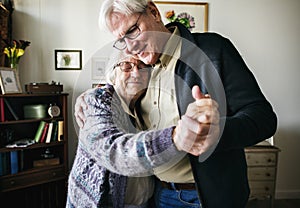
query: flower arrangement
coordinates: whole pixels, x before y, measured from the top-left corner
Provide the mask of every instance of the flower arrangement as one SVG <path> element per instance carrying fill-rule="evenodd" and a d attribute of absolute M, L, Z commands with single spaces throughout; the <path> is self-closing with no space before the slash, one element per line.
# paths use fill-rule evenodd
<path fill-rule="evenodd" d="M 68 54 L 67 54 L 62 57 L 65 63 L 65 66 L 69 66 L 71 61 L 71 56 Z"/>
<path fill-rule="evenodd" d="M 24 55 L 25 51 L 25 49 L 30 45 L 30 41 L 20 40 L 18 41 L 14 40 L 13 39 L 12 44 L 7 44 L 7 47 L 5 47 L 3 52 L 7 55 L 9 62 L 11 68 L 16 68 L 18 64 L 21 57 L 22 56 Z"/>
<path fill-rule="evenodd" d="M 171 10 L 166 12 L 165 17 L 171 22 L 180 22 L 182 24 L 191 31 L 192 31 L 193 28 L 195 28 L 195 22 L 194 17 L 187 13 L 188 12 L 183 12 L 175 16 L 175 14 L 174 10 Z"/>

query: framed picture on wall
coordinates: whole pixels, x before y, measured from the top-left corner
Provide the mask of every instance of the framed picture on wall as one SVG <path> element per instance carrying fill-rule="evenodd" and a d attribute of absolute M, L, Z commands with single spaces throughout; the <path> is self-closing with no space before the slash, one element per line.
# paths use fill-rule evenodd
<path fill-rule="evenodd" d="M 101 87 L 105 85 L 104 83 L 92 83 L 92 88 Z"/>
<path fill-rule="evenodd" d="M 160 12 L 162 17 L 162 21 L 166 24 L 169 23 L 173 21 L 178 21 L 182 23 L 187 27 L 188 27 L 191 32 L 207 32 L 208 30 L 208 3 L 200 2 L 187 2 L 181 1 L 183 2 L 161 1 L 154 1 Z"/>
<path fill-rule="evenodd" d="M 1 90 L 2 94 L 7 94 L 22 93 L 22 91 L 18 75 L 16 69 L 14 69 L 6 67 L 0 67 L 0 80 Z"/>
<path fill-rule="evenodd" d="M 82 51 L 80 50 L 55 50 L 55 69 L 58 70 L 81 70 L 82 68 Z"/>
<path fill-rule="evenodd" d="M 106 57 L 93 57 L 92 60 L 92 78 L 93 80 L 97 80 L 100 84 L 101 83 L 105 82 L 105 72 L 108 60 L 108 58 Z"/>

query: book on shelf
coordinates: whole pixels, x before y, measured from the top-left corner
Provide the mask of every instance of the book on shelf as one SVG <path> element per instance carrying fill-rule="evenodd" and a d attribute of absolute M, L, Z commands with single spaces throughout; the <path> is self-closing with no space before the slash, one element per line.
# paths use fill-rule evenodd
<path fill-rule="evenodd" d="M 3 122 L 5 121 L 4 108 L 4 98 L 0 98 L 0 121 Z"/>
<path fill-rule="evenodd" d="M 19 163 L 19 169 L 20 171 L 24 171 L 24 150 L 20 150 L 19 153 L 19 161 L 20 165 Z"/>
<path fill-rule="evenodd" d="M 50 143 L 51 142 L 51 138 L 53 127 L 53 122 L 50 122 L 48 126 L 48 129 L 46 137 L 45 143 Z"/>
<path fill-rule="evenodd" d="M 19 173 L 18 172 L 18 165 L 19 167 L 18 160 L 18 151 L 11 151 L 10 154 L 10 160 L 11 174 Z"/>
<path fill-rule="evenodd" d="M 33 167 L 41 167 L 53 165 L 59 165 L 60 163 L 60 161 L 58 157 L 54 157 L 56 158 L 50 158 L 37 160 L 33 161 Z"/>
<path fill-rule="evenodd" d="M 0 167 L 1 171 L 0 172 L 0 176 L 10 174 L 10 164 L 9 166 L 10 161 L 9 152 L 1 152 L 0 155 Z"/>
<path fill-rule="evenodd" d="M 64 122 L 62 121 L 58 121 L 58 141 L 63 141 L 63 130 Z"/>
<path fill-rule="evenodd" d="M 10 112 L 14 118 L 15 120 L 19 120 L 19 118 L 15 112 L 7 99 L 4 99 L 4 101 Z"/>
<path fill-rule="evenodd" d="M 46 122 L 42 132 L 42 134 L 40 138 L 40 142 L 39 140 L 40 143 L 44 143 L 45 141 L 48 130 L 49 124 L 50 123 Z"/>
<path fill-rule="evenodd" d="M 2 156 L 3 154 L 4 153 L 0 152 L 0 176 L 4 175 L 3 164 L 4 162 L 2 157 L 4 156 Z"/>
<path fill-rule="evenodd" d="M 0 176 L 4 175 L 4 157 L 3 159 L 4 155 L 3 157 L 4 153 L 0 152 Z"/>
<path fill-rule="evenodd" d="M 57 130 L 58 132 L 58 122 L 57 121 L 53 121 L 53 126 L 51 138 L 51 141 L 58 141 L 57 137 L 58 135 Z"/>
<path fill-rule="evenodd" d="M 40 121 L 40 123 L 36 132 L 34 139 L 34 140 L 37 144 L 40 140 L 41 136 L 43 132 L 44 127 L 46 123 L 45 121 Z"/>

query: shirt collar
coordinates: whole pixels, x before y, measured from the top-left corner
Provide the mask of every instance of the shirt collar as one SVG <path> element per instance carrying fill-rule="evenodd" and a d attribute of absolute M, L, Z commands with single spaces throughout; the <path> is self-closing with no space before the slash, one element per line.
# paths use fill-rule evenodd
<path fill-rule="evenodd" d="M 179 58 L 176 52 L 178 51 L 178 46 L 179 48 L 181 44 L 180 33 L 179 29 L 175 26 L 173 26 L 168 28 L 168 30 L 172 32 L 172 34 L 166 44 L 160 57 L 158 61 L 155 65 L 160 64 L 164 68 L 168 65 L 171 59 L 174 58 L 178 59 Z"/>

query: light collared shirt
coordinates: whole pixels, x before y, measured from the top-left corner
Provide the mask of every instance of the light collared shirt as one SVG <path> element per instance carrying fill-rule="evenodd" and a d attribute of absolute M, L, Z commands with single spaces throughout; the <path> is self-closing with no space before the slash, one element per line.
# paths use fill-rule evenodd
<path fill-rule="evenodd" d="M 154 192 L 154 180 L 152 176 L 147 176 L 149 177 L 128 177 L 125 195 L 125 204 L 128 205 L 141 205 L 146 204 Z M 141 125 L 137 116 L 136 117 L 136 113 L 132 113 L 128 106 L 128 104 L 124 101 L 120 95 L 119 96 L 122 107 L 127 114 L 133 117 L 136 122 L 137 128 L 141 128 Z M 119 93 L 116 90 L 117 94 Z"/>
<path fill-rule="evenodd" d="M 176 126 L 180 117 L 177 103 L 175 85 L 175 67 L 180 54 L 182 43 L 180 36 L 179 30 L 175 27 L 173 32 L 165 47 L 161 56 L 160 57 L 158 62 L 152 71 L 151 76 L 146 94 L 141 103 L 142 109 L 142 116 L 146 126 L 150 129 L 157 129 L 157 130 L 172 126 Z M 178 163 L 167 164 L 154 169 L 154 174 L 162 181 L 178 183 L 193 183 L 194 181 L 190 164 L 187 154 Z"/>

